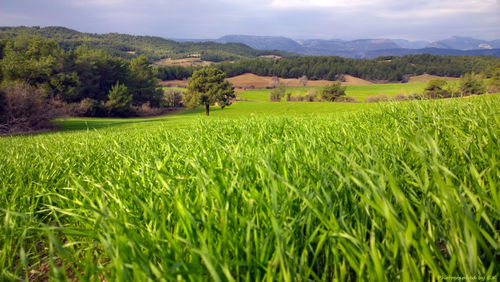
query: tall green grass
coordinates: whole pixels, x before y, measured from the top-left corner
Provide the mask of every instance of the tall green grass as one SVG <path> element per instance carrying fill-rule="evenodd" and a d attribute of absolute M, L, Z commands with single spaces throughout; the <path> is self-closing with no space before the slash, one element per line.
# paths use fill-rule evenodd
<path fill-rule="evenodd" d="M 499 123 L 500 96 L 380 104 L 378 110 L 302 116 L 256 115 L 245 118 L 193 118 L 182 128 L 167 127 L 168 121 L 132 126 L 121 125 L 85 130 L 0 139 L 0 280 L 34 279 L 127 280 L 315 280 L 342 280 L 411 281 L 436 280 L 448 277 L 484 277 L 498 275 L 500 210 Z"/>

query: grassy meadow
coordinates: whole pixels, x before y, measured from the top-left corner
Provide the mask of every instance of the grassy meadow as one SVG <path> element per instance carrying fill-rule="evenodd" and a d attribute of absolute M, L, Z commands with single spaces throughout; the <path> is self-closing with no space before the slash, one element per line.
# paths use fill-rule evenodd
<path fill-rule="evenodd" d="M 365 280 L 378 281 L 434 281 L 452 277 L 495 277 L 499 272 L 500 238 L 498 230 L 500 225 L 500 140 L 500 95 L 486 95 L 467 98 L 389 103 L 270 103 L 264 90 L 242 92 L 241 97 L 262 102 L 238 102 L 224 109 L 212 108 L 209 118 L 199 109 L 151 119 L 59 119 L 60 131 L 33 135 L 0 138 L 0 280 L 125 280 L 142 281 L 199 280 L 232 281 L 246 280 L 321 281 Z M 411 84 L 399 84 L 381 89 L 376 85 L 363 86 L 392 95 Z M 350 85 L 348 94 L 361 100 L 369 91 Z M 409 93 L 424 85 L 412 84 Z"/>
<path fill-rule="evenodd" d="M 388 97 L 392 97 L 398 94 L 408 95 L 415 93 L 423 93 L 425 86 L 428 84 L 424 82 L 417 82 L 413 83 L 404 83 L 382 84 L 358 85 L 348 85 L 346 89 L 346 96 L 352 97 L 361 102 L 365 101 L 366 98 L 370 96 L 375 96 L 380 94 L 384 94 Z M 246 90 L 240 93 L 240 98 L 255 101 L 269 101 L 269 94 L 272 89 L 258 89 L 254 90 Z M 304 95 L 311 90 L 315 91 L 319 94 L 323 87 L 319 86 L 308 86 L 304 87 L 286 87 L 286 93 L 292 93 L 292 95 Z"/>

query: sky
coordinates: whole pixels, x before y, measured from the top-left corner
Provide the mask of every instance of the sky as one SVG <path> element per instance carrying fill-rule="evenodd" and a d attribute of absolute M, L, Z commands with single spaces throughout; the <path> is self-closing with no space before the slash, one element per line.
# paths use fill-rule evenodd
<path fill-rule="evenodd" d="M 115 32 L 139 35 L 152 35 L 168 38 L 213 39 L 230 34 L 273 36 L 282 36 L 298 39 L 331 39 L 400 38 L 412 40 L 437 40 L 455 36 L 471 37 L 488 40 L 500 39 L 500 0 L 294 0 L 105 0 L 0 0 L 0 26 L 63 26 L 85 32 L 102 33 Z"/>

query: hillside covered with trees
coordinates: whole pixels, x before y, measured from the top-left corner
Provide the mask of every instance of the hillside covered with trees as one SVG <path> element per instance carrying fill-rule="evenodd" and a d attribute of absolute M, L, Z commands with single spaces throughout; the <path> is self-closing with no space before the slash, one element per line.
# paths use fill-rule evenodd
<path fill-rule="evenodd" d="M 194 54 L 199 54 L 202 60 L 213 61 L 237 60 L 247 58 L 253 58 L 265 55 L 275 55 L 283 57 L 292 57 L 298 55 L 282 51 L 260 50 L 256 50 L 246 45 L 238 43 L 192 42 L 178 42 L 159 37 L 147 36 L 139 36 L 115 33 L 100 34 L 84 33 L 63 27 L 0 27 L 0 38 L 32 37 L 36 36 L 47 39 L 52 39 L 58 43 L 65 51 L 74 50 L 80 46 L 85 45 L 93 49 L 100 49 L 105 51 L 112 55 L 128 59 L 134 58 L 144 54 L 149 60 L 153 61 L 165 58 L 182 58 L 190 56 Z"/>
<path fill-rule="evenodd" d="M 325 79 L 330 80 L 338 80 L 341 75 L 346 74 L 369 80 L 380 80 L 405 82 L 409 76 L 426 73 L 434 75 L 458 77 L 466 73 L 473 72 L 479 73 L 494 65 L 500 63 L 500 58 L 487 56 L 442 56 L 424 54 L 420 55 L 406 55 L 402 57 L 390 56 L 373 59 L 356 59 L 337 57 L 316 57 L 284 58 L 276 60 L 262 59 L 248 59 L 235 62 L 223 62 L 216 65 L 230 77 L 245 73 L 252 73 L 264 76 L 276 76 L 286 78 L 298 78 L 304 75 L 313 80 Z M 195 68 L 189 67 L 172 66 L 170 67 L 159 67 L 158 72 L 159 78 L 163 80 L 188 78 Z"/>
<path fill-rule="evenodd" d="M 0 40 L 0 107 L 8 107 L 0 110 L 0 118 L 10 121 L 4 123 L 21 123 L 25 125 L 27 121 L 23 118 L 19 119 L 15 116 L 28 116 L 24 113 L 28 111 L 34 122 L 42 115 L 52 110 L 58 105 L 69 111 L 69 115 L 92 116 L 129 116 L 135 114 L 133 109 L 145 106 L 150 107 L 159 107 L 163 101 L 163 92 L 158 87 L 158 82 L 155 76 L 154 70 L 146 57 L 142 56 L 128 60 L 113 56 L 102 50 L 89 48 L 83 45 L 73 50 L 64 51 L 55 40 L 36 38 L 18 38 Z M 4 113 L 12 113 L 4 117 Z M 16 125 L 9 125 L 10 129 Z"/>

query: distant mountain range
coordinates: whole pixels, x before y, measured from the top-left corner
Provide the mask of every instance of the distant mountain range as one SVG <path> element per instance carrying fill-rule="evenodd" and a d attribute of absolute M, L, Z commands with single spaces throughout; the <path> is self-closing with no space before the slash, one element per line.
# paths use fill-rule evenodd
<path fill-rule="evenodd" d="M 227 35 L 220 38 L 211 40 L 180 40 L 183 41 L 212 41 L 220 43 L 241 43 L 259 50 L 278 50 L 308 55 L 340 56 L 354 58 L 372 58 L 380 56 L 393 55 L 401 56 L 407 54 L 419 54 L 426 53 L 438 55 L 483 55 L 500 56 L 500 40 L 487 41 L 472 38 L 455 36 L 450 38 L 433 42 L 429 41 L 413 41 L 402 39 L 362 39 L 349 41 L 337 39 L 329 40 L 319 39 L 297 40 L 285 37 L 269 36 L 231 35 Z"/>
<path fill-rule="evenodd" d="M 152 36 L 137 36 L 125 34 L 111 33 L 103 34 L 85 33 L 63 27 L 32 27 L 20 26 L 18 27 L 0 27 L 0 39 L 27 36 L 38 36 L 55 40 L 66 50 L 74 49 L 83 44 L 92 48 L 103 49 L 113 55 L 128 58 L 144 55 L 153 61 L 165 58 L 175 59 L 196 56 L 205 61 L 228 61 L 265 56 L 296 57 L 302 55 L 325 56 L 338 56 L 350 58 L 373 58 L 381 56 L 402 56 L 408 54 L 420 54 L 427 53 L 435 55 L 486 55 L 500 57 L 500 40 L 489 41 L 457 36 L 433 42 L 427 41 L 412 41 L 401 39 L 370 39 L 346 40 L 334 39 L 330 40 L 320 39 L 295 40 L 287 37 L 272 36 L 227 35 L 217 39 L 168 39 Z"/>

